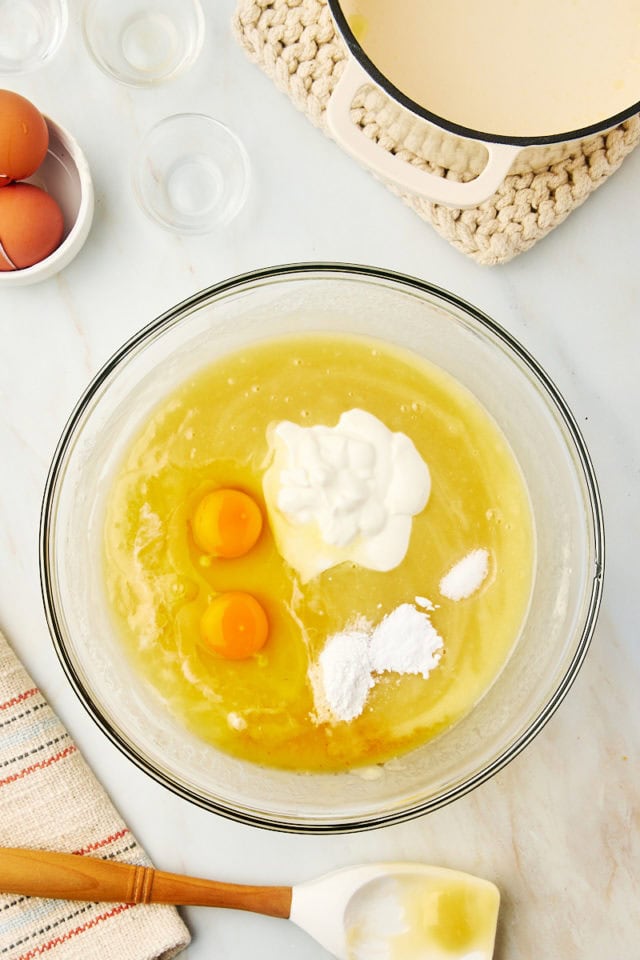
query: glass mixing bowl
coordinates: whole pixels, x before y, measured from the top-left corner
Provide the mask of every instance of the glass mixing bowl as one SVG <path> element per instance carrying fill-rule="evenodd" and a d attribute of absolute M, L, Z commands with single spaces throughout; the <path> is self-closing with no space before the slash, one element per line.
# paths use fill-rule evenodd
<path fill-rule="evenodd" d="M 597 486 L 585 444 L 563 399 L 540 365 L 505 331 L 483 313 L 451 294 L 422 281 L 383 270 L 349 265 L 303 264 L 265 269 L 220 283 L 177 305 L 132 337 L 94 378 L 71 415 L 55 454 L 45 492 L 41 531 L 41 577 L 47 617 L 58 654 L 75 691 L 100 727 L 132 761 L 172 791 L 214 812 L 257 826 L 307 833 L 356 831 L 397 822 L 435 809 L 468 792 L 502 768 L 526 746 L 550 718 L 571 685 L 587 652 L 601 597 L 603 566 L 603 525 Z M 265 768 L 229 757 L 185 731 L 130 666 L 107 609 L 101 563 L 102 517 L 110 480 L 125 448 L 155 405 L 176 385 L 213 359 L 259 340 L 304 330 L 361 334 L 405 347 L 443 367 L 475 394 L 504 431 L 527 481 L 536 529 L 537 555 L 531 603 L 518 640 L 503 671 L 477 706 L 451 729 L 415 751 L 371 770 L 333 774 L 292 773 Z"/>

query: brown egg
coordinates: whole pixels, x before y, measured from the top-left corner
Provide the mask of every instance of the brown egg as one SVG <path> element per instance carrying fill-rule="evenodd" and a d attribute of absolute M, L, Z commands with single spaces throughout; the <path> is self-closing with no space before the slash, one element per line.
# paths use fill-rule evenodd
<path fill-rule="evenodd" d="M 0 188 L 14 181 L 29 177 L 36 171 L 46 156 L 49 138 L 47 125 L 42 115 L 29 100 L 8 90 L 0 90 Z"/>
<path fill-rule="evenodd" d="M 62 213 L 58 204 L 49 194 L 34 185 L 22 183 L 14 183 L 0 190 L 0 271 L 9 271 L 30 266 L 44 259 L 58 247 L 62 239 L 64 225 Z"/>

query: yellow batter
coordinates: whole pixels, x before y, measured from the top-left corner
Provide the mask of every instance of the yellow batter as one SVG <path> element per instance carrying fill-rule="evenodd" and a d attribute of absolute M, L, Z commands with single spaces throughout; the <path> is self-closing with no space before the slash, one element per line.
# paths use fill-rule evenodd
<path fill-rule="evenodd" d="M 506 661 L 526 611 L 532 580 L 534 536 L 526 486 L 506 441 L 479 403 L 449 375 L 406 352 L 366 338 L 305 335 L 261 343 L 217 361 L 167 396 L 126 451 L 108 498 L 105 521 L 105 577 L 109 600 L 123 641 L 137 669 L 166 698 L 167 706 L 192 731 L 230 754 L 266 765 L 297 770 L 333 771 L 383 761 L 422 744 L 466 714 L 492 683 Z M 269 424 L 283 420 L 334 426 L 343 411 L 360 407 L 410 437 L 431 471 L 432 492 L 425 510 L 416 516 L 405 561 L 388 573 L 373 572 L 349 563 L 328 570 L 304 586 L 278 555 L 267 523 L 254 549 L 238 559 L 211 559 L 195 545 L 190 525 L 202 495 L 224 486 L 249 492 L 265 512 L 262 490 Z M 429 678 L 386 673 L 371 691 L 363 714 L 351 722 L 317 723 L 308 671 L 329 636 L 360 615 L 375 623 L 401 603 L 412 602 L 417 594 L 439 605 L 430 618 L 444 641 L 443 659 Z M 206 606 L 223 590 L 253 593 L 267 612 L 270 636 L 263 650 L 246 660 L 227 660 L 207 651 L 200 640 L 199 623 Z M 489 550 L 490 576 L 476 594 L 457 603 L 439 596 L 438 583 L 451 566 L 475 547 Z"/>

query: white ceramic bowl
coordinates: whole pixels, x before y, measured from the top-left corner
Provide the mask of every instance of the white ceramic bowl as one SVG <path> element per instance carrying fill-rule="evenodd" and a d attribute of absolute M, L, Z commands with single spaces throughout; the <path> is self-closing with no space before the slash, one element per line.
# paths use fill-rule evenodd
<path fill-rule="evenodd" d="M 586 448 L 566 403 L 538 363 L 500 326 L 454 295 L 418 280 L 379 269 L 344 265 L 302 264 L 258 271 L 211 287 L 165 313 L 126 343 L 94 379 L 73 412 L 56 451 L 45 494 L 41 532 L 41 576 L 47 616 L 59 657 L 74 687 L 94 719 L 126 755 L 166 787 L 208 809 L 254 825 L 308 833 L 360 830 L 396 822 L 435 809 L 477 786 L 515 757 L 549 719 L 572 683 L 585 656 L 595 624 L 602 588 L 603 530 L 598 491 Z M 529 611 L 508 663 L 487 694 L 466 717 L 438 738 L 389 764 L 375 768 L 376 779 L 351 773 L 305 774 L 268 769 L 229 757 L 187 732 L 131 667 L 116 632 L 106 603 L 101 553 L 105 497 L 124 450 L 158 402 L 199 368 L 231 350 L 293 331 L 339 332 L 380 338 L 434 361 L 473 392 L 503 430 L 527 480 L 536 530 L 537 552 L 535 579 Z"/>
<path fill-rule="evenodd" d="M 34 284 L 49 278 L 67 266 L 79 252 L 85 242 L 90 230 L 94 211 L 94 190 L 88 163 L 77 141 L 61 126 L 49 118 L 45 117 L 49 132 L 49 145 L 45 159 L 34 175 L 26 181 L 42 188 L 58 202 L 64 216 L 64 230 L 62 242 L 48 257 L 32 266 L 20 270 L 0 272 L 0 288 Z"/>

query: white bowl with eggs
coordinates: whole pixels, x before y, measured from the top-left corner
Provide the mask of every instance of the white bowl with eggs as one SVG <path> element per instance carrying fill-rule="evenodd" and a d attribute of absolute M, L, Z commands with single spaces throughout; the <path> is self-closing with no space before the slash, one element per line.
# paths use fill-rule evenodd
<path fill-rule="evenodd" d="M 77 255 L 83 247 L 91 229 L 94 212 L 94 190 L 90 169 L 86 158 L 76 139 L 65 129 L 51 118 L 44 116 L 50 138 L 46 156 L 36 171 L 24 181 L 39 188 L 52 196 L 59 206 L 63 219 L 63 229 L 61 242 L 48 256 L 30 266 L 19 269 L 0 271 L 0 288 L 32 285 L 50 278 L 66 267 Z"/>
<path fill-rule="evenodd" d="M 574 679 L 587 652 L 600 604 L 603 570 L 603 522 L 596 481 L 583 439 L 561 395 L 537 362 L 497 323 L 453 294 L 419 280 L 376 268 L 328 264 L 300 264 L 265 269 L 217 284 L 170 310 L 139 332 L 113 356 L 87 389 L 70 418 L 54 456 L 44 498 L 41 532 L 41 579 L 46 611 L 55 647 L 69 679 L 90 714 L 109 737 L 133 762 L 169 789 L 211 811 L 253 825 L 301 833 L 345 832 L 387 825 L 434 810 L 473 789 L 503 767 L 527 745 L 555 711 Z M 535 568 L 529 608 L 509 659 L 492 686 L 465 717 L 425 745 L 385 763 L 336 773 L 313 773 L 274 769 L 227 755 L 188 731 L 137 673 L 121 646 L 106 600 L 103 573 L 103 524 L 106 498 L 124 451 L 160 401 L 207 364 L 257 342 L 289 335 L 292 331 L 375 338 L 435 363 L 471 392 L 498 425 L 509 444 L 527 484 L 536 537 Z"/>

